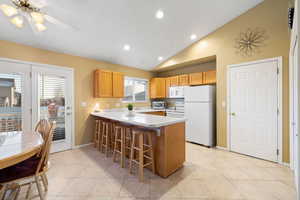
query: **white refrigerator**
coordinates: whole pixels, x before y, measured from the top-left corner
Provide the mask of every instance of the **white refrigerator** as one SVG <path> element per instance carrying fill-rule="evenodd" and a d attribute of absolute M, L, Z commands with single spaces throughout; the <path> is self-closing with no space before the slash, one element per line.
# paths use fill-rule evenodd
<path fill-rule="evenodd" d="M 187 141 L 199 144 L 210 147 L 215 146 L 216 125 L 215 114 L 216 110 L 215 97 L 215 86 L 209 85 L 204 85 L 206 86 L 201 86 L 185 87 L 185 95 L 184 99 L 185 103 L 185 118 L 187 119 L 186 124 L 186 139 Z"/>

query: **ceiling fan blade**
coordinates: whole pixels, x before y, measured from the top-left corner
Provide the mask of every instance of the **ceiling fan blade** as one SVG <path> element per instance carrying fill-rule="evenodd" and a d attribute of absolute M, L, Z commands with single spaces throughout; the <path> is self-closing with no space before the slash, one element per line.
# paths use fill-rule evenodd
<path fill-rule="evenodd" d="M 46 14 L 44 14 L 44 18 L 49 22 L 56 25 L 61 26 L 63 28 L 75 30 L 77 30 L 76 28 L 72 26 L 62 22 L 62 21 L 59 20 L 53 17 Z"/>
<path fill-rule="evenodd" d="M 20 13 L 26 18 L 34 34 L 38 35 L 40 33 L 37 29 L 33 20 L 29 14 L 24 12 Z"/>
<path fill-rule="evenodd" d="M 35 7 L 39 8 L 43 8 L 47 6 L 48 6 L 48 4 L 47 0 L 29 0 L 29 3 L 33 5 Z"/>
<path fill-rule="evenodd" d="M 2 10 L 2 11 L 6 16 L 11 17 L 17 14 L 18 14 L 18 10 L 14 7 L 6 4 L 0 4 L 0 10 Z"/>

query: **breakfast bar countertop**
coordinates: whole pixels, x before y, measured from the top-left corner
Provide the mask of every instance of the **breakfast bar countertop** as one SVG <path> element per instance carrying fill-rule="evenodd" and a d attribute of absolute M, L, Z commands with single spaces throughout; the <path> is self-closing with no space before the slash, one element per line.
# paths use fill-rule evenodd
<path fill-rule="evenodd" d="M 185 122 L 187 120 L 184 118 L 176 118 L 164 116 L 151 115 L 134 112 L 134 116 L 128 116 L 128 112 L 124 111 L 115 112 L 113 111 L 109 111 L 107 112 L 92 112 L 91 115 L 98 117 L 106 118 L 112 120 L 118 121 L 134 125 L 141 126 L 148 128 L 158 128 L 174 124 L 179 123 Z"/>

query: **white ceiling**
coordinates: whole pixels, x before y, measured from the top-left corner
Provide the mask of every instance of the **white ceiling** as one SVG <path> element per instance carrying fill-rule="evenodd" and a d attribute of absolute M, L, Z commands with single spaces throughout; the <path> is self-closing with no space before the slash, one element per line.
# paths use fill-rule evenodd
<path fill-rule="evenodd" d="M 48 14 L 76 27 L 76 30 L 69 29 L 65 29 L 56 25 L 47 24 L 48 30 L 36 36 L 31 30 L 28 24 L 23 28 L 19 29 L 15 28 L 7 19 L 1 11 L 0 16 L 0 39 L 12 41 L 44 49 L 101 60 L 124 65 L 150 70 L 159 64 L 158 57 L 161 56 L 165 59 L 172 56 L 192 43 L 190 36 L 193 32 L 200 38 L 208 34 L 263 1 L 263 0 L 165 0 L 53 0 L 47 0 L 49 5 L 44 9 Z M 163 10 L 165 15 L 164 19 L 155 19 L 155 12 L 160 9 Z M 131 51 L 124 51 L 123 46 L 128 43 L 131 47 Z M 1 0 L 1 2 L 9 2 L 9 0 Z"/>

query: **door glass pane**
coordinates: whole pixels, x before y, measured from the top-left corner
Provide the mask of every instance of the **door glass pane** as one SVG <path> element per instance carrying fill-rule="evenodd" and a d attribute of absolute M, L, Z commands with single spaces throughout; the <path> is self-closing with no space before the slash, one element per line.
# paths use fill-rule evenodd
<path fill-rule="evenodd" d="M 0 132 L 17 131 L 21 131 L 22 129 L 22 93 L 21 89 L 22 81 L 22 76 L 19 74 L 1 74 L 0 72 Z"/>
<path fill-rule="evenodd" d="M 39 84 L 40 106 L 40 119 L 49 119 L 49 121 L 56 121 L 56 128 L 54 132 L 53 141 L 62 140 L 66 138 L 65 131 L 65 78 L 49 75 L 40 75 L 39 80 Z"/>

